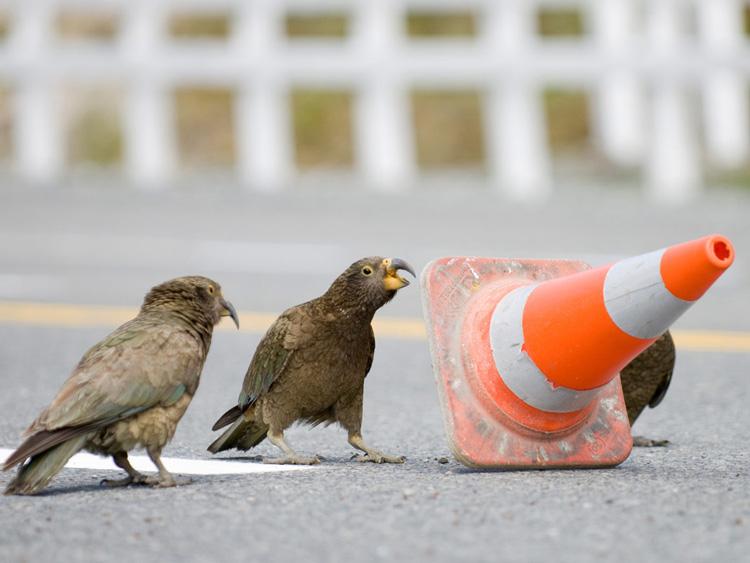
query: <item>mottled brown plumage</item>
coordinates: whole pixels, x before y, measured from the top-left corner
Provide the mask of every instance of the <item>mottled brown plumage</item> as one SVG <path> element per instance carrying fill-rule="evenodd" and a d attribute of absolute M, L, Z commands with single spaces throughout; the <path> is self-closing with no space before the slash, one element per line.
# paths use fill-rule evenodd
<path fill-rule="evenodd" d="M 192 276 L 171 280 L 155 287 L 147 294 L 138 316 L 118 328 L 86 353 L 50 404 L 27 429 L 25 442 L 4 462 L 4 471 L 20 463 L 18 474 L 5 490 L 6 494 L 33 494 L 42 489 L 76 451 L 83 449 L 103 455 L 112 455 L 116 464 L 129 474 L 124 480 L 105 482 L 111 486 L 144 483 L 173 487 L 176 483 L 160 461 L 161 450 L 171 439 L 198 386 L 200 376 L 211 342 L 213 327 L 224 316 L 230 316 L 237 322 L 236 311 L 223 298 L 218 284 L 204 277 Z M 159 478 L 148 478 L 134 470 L 128 462 L 127 452 L 136 447 L 144 447 L 159 471 Z"/>
<path fill-rule="evenodd" d="M 656 407 L 663 399 L 670 384 L 675 362 L 675 347 L 670 333 L 667 332 L 645 350 L 621 371 L 621 382 L 629 420 L 631 427 L 647 405 L 652 408 Z M 635 446 L 662 446 L 667 444 L 668 440 L 653 440 L 637 436 L 633 438 Z"/>
<path fill-rule="evenodd" d="M 369 257 L 354 263 L 336 279 L 326 293 L 316 299 L 286 310 L 269 329 L 257 347 L 244 380 L 238 403 L 223 415 L 214 425 L 213 430 L 232 424 L 208 449 L 214 453 L 232 448 L 245 451 L 267 438 L 284 453 L 284 457 L 270 461 L 276 463 L 317 464 L 317 457 L 305 458 L 296 454 L 285 442 L 283 432 L 295 422 L 300 421 L 313 425 L 337 422 L 347 430 L 349 443 L 366 454 L 357 458 L 364 461 L 401 463 L 404 458 L 387 456 L 367 446 L 362 440 L 361 431 L 364 380 L 372 364 L 375 344 L 371 322 L 376 311 L 393 298 L 397 290 L 409 283 L 396 273 L 400 268 L 415 273 L 403 260 Z"/>

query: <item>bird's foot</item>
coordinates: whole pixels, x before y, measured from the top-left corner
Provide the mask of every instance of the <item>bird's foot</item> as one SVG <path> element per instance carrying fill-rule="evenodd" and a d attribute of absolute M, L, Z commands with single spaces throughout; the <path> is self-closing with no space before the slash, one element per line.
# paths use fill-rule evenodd
<path fill-rule="evenodd" d="M 264 458 L 263 463 L 267 464 L 290 465 L 315 465 L 320 463 L 320 460 L 317 456 L 307 457 L 296 455 L 289 455 L 279 458 Z"/>
<path fill-rule="evenodd" d="M 170 474 L 166 476 L 154 475 L 146 478 L 146 484 L 156 488 L 168 488 L 187 485 L 192 483 L 192 479 L 187 477 L 181 478 L 176 478 Z"/>
<path fill-rule="evenodd" d="M 127 477 L 120 479 L 102 479 L 100 482 L 100 486 L 111 488 L 116 488 L 128 486 L 134 483 L 134 479 L 131 477 Z"/>
<path fill-rule="evenodd" d="M 669 440 L 664 439 L 662 440 L 658 440 L 646 438 L 642 436 L 633 436 L 633 447 L 666 447 L 670 443 Z"/>
<path fill-rule="evenodd" d="M 149 477 L 139 473 L 135 475 L 128 475 L 127 477 L 120 479 L 104 479 L 100 481 L 100 485 L 109 488 L 125 487 L 131 485 L 142 485 L 149 484 L 148 481 Z"/>
<path fill-rule="evenodd" d="M 398 464 L 403 464 L 406 460 L 405 456 L 389 456 L 375 450 L 371 450 L 363 455 L 356 455 L 351 458 L 359 462 L 369 462 L 379 464 L 385 463 Z"/>

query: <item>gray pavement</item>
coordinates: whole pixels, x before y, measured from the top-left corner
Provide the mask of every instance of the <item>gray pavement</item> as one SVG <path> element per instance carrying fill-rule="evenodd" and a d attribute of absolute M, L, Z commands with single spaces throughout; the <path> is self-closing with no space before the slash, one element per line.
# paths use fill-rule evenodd
<path fill-rule="evenodd" d="M 321 454 L 326 461 L 310 471 L 257 475 L 195 477 L 192 485 L 168 490 L 102 490 L 97 484 L 104 472 L 65 469 L 42 496 L 0 498 L 0 559 L 6 561 L 176 561 L 363 561 L 394 560 L 741 561 L 750 552 L 750 480 L 748 472 L 748 353 L 679 351 L 675 380 L 662 406 L 641 416 L 635 432 L 673 441 L 667 449 L 637 450 L 619 468 L 585 471 L 476 472 L 463 468 L 448 456 L 426 342 L 380 338 L 365 397 L 365 435 L 377 448 L 409 457 L 404 466 L 374 466 L 354 463 L 343 430 L 295 428 L 289 438 L 300 452 Z M 732 238 L 739 254 L 735 265 L 706 296 L 677 323 L 677 328 L 750 331 L 750 265 L 742 252 L 750 246 L 750 193 L 715 191 L 696 203 L 677 208 L 651 207 L 631 192 L 564 192 L 544 207 L 515 206 L 480 192 L 446 191 L 383 196 L 351 191 L 260 196 L 226 190 L 151 193 L 62 189 L 58 191 L 7 190 L 0 194 L 0 300 L 137 306 L 146 290 L 157 281 L 187 273 L 202 273 L 218 279 L 239 310 L 273 312 L 319 294 L 339 271 L 360 255 L 398 255 L 421 269 L 430 258 L 450 254 L 582 258 L 598 263 L 718 231 Z M 72 328 L 0 324 L 0 447 L 16 446 L 22 430 L 48 401 L 85 349 L 109 331 L 108 327 Z M 166 454 L 173 456 L 209 459 L 210 424 L 233 400 L 260 334 L 217 332 L 198 393 Z M 421 314 L 416 283 L 380 312 L 380 316 L 413 318 Z M 0 487 L 10 478 L 0 473 Z M 264 444 L 258 454 L 273 452 Z"/>

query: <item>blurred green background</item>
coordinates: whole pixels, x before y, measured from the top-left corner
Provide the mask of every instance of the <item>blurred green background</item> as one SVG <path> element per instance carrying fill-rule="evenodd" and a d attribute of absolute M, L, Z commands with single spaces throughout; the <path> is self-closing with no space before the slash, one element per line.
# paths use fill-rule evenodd
<path fill-rule="evenodd" d="M 485 137 L 482 92 L 477 90 L 414 90 L 410 94 L 415 152 L 420 169 L 430 172 L 445 169 L 462 169 L 482 173 L 485 168 Z M 118 169 L 123 159 L 122 89 L 120 84 L 89 85 L 66 83 L 60 87 L 60 100 L 67 144 L 67 162 L 70 169 Z M 296 164 L 300 171 L 327 169 L 350 169 L 354 163 L 354 101 L 351 91 L 294 89 L 288 94 Z M 230 169 L 234 164 L 236 146 L 233 128 L 234 97 L 231 89 L 186 87 L 172 91 L 179 166 L 186 172 Z M 555 165 L 567 169 L 572 165 L 577 173 L 612 173 L 611 166 L 597 153 L 591 126 L 592 97 L 586 89 L 560 88 L 550 84 L 541 94 L 546 122 L 546 131 Z M 472 11 L 449 13 L 408 12 L 404 19 L 404 33 L 414 41 L 439 38 L 470 40 L 478 35 L 481 22 Z M 60 42 L 114 43 L 118 32 L 118 17 L 104 9 L 97 11 L 71 11 L 60 13 L 54 23 Z M 172 42 L 226 41 L 232 30 L 231 16 L 221 13 L 174 13 L 167 20 L 167 34 Z M 340 40 L 349 36 L 351 23 L 347 14 L 334 13 L 317 15 L 287 14 L 284 27 L 289 40 L 306 39 Z M 536 15 L 537 31 L 543 40 L 573 40 L 588 33 L 585 14 L 576 8 L 541 8 Z M 12 154 L 12 91 L 9 85 L 0 83 L 0 161 L 9 161 Z M 750 165 L 713 180 L 750 186 Z M 12 21 L 0 11 L 0 41 L 7 39 Z M 750 37 L 750 6 L 745 6 L 744 30 Z"/>

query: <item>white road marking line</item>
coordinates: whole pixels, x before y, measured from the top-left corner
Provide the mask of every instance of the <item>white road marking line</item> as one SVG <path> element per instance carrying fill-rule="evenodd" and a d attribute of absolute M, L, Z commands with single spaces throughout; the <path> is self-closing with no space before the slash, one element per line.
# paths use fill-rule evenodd
<path fill-rule="evenodd" d="M 309 469 L 309 466 L 280 465 L 236 461 L 187 459 L 163 457 L 162 460 L 169 471 L 176 474 L 193 475 L 219 475 L 265 473 L 284 471 L 293 471 Z M 71 458 L 65 467 L 76 469 L 109 470 L 123 472 L 114 463 L 110 457 L 102 457 L 87 453 L 78 453 Z M 129 457 L 130 463 L 136 470 L 149 473 L 155 473 L 156 469 L 148 456 L 138 455 Z M 14 450 L 0 447 L 0 459 L 7 459 Z"/>

